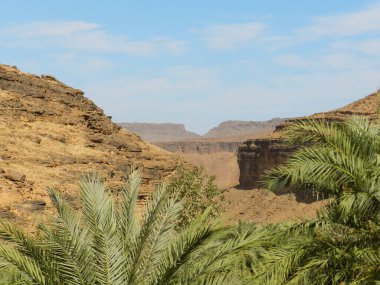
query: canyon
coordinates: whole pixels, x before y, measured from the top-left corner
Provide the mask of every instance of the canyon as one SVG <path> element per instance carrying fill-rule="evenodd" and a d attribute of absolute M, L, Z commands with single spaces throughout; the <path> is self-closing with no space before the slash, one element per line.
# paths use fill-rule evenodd
<path fill-rule="evenodd" d="M 226 121 L 221 123 L 216 127 L 211 129 L 203 136 L 186 131 L 184 124 L 127 123 L 119 123 L 119 125 L 130 131 L 134 132 L 157 146 L 170 152 L 178 154 L 186 161 L 195 166 L 204 168 L 209 175 L 216 176 L 216 184 L 222 189 L 226 189 L 238 185 L 239 171 L 236 154 L 241 144 L 246 140 L 254 136 L 267 134 L 272 132 L 277 126 L 285 121 L 284 119 L 276 118 L 266 121 Z"/>
<path fill-rule="evenodd" d="M 208 133 L 227 135 L 231 133 L 230 129 L 236 127 L 235 136 L 209 137 L 204 136 L 182 140 L 161 142 L 154 142 L 157 146 L 180 155 L 187 161 L 193 165 L 204 168 L 208 174 L 216 176 L 216 183 L 223 192 L 224 201 L 222 203 L 223 212 L 222 217 L 225 223 L 236 223 L 236 219 L 249 220 L 263 224 L 303 218 L 313 218 L 319 209 L 324 205 L 325 201 L 316 201 L 315 197 L 304 195 L 296 195 L 290 192 L 282 191 L 276 194 L 260 188 L 260 177 L 266 170 L 283 163 L 296 148 L 287 146 L 285 141 L 286 133 L 286 127 L 300 120 L 316 120 L 341 121 L 355 115 L 368 117 L 372 120 L 378 120 L 378 105 L 379 91 L 338 109 L 326 112 L 318 113 L 308 116 L 284 120 L 280 119 L 273 119 L 274 124 L 263 130 L 259 128 L 248 134 L 240 135 L 239 128 L 242 124 L 237 121 L 228 121 L 220 124 L 222 130 L 227 130 L 225 133 L 213 130 Z M 245 122 L 246 126 L 255 125 L 254 122 Z"/>
<path fill-rule="evenodd" d="M 313 217 L 324 201 L 309 203 L 298 201 L 292 193 L 277 195 L 262 189 L 258 189 L 260 176 L 266 169 L 282 163 L 294 149 L 287 147 L 284 141 L 286 127 L 298 120 L 314 119 L 343 120 L 352 115 L 364 115 L 376 121 L 378 114 L 378 101 L 379 91 L 340 109 L 299 118 L 283 119 L 274 119 L 262 122 L 248 121 L 226 121 L 202 136 L 189 132 L 180 124 L 116 124 L 80 90 L 68 86 L 49 75 L 37 75 L 25 73 L 12 66 L 0 65 L 0 218 L 10 219 L 29 228 L 38 219 L 53 215 L 54 211 L 47 196 L 47 188 L 54 188 L 77 208 L 79 204 L 78 191 L 79 178 L 85 173 L 97 173 L 104 181 L 108 189 L 116 195 L 127 173 L 133 168 L 140 168 L 142 175 L 142 190 L 139 197 L 142 204 L 158 184 L 173 174 L 179 165 L 183 163 L 204 168 L 209 175 L 215 175 L 217 185 L 221 189 L 224 199 L 221 203 L 223 209 L 222 220 L 227 223 L 235 223 L 240 219 L 245 219 L 260 223 L 270 223 L 302 217 Z M 143 128 L 145 132 L 134 133 L 123 128 Z M 143 138 L 148 139 L 151 143 L 144 142 Z"/>

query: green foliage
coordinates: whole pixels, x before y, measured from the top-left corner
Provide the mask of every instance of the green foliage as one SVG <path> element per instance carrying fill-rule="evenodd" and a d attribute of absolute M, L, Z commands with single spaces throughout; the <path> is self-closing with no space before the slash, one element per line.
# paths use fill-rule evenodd
<path fill-rule="evenodd" d="M 0 285 L 14 285 L 29 284 L 26 279 L 24 279 L 20 273 L 13 269 L 9 268 L 7 269 L 0 270 Z M 1 268 L 1 264 L 0 266 Z"/>
<path fill-rule="evenodd" d="M 263 179 L 266 187 L 273 189 L 277 187 L 291 186 L 303 191 L 314 189 L 329 194 L 332 198 L 315 220 L 292 225 L 275 233 L 261 258 L 260 266 L 255 269 L 256 280 L 262 284 L 380 284 L 380 146 L 379 127 L 362 118 L 355 117 L 345 122 L 339 123 L 320 121 L 301 121 L 291 127 L 288 142 L 293 145 L 307 145 L 295 152 L 285 164 L 267 172 Z"/>
<path fill-rule="evenodd" d="M 181 165 L 178 169 L 176 175 L 170 178 L 167 184 L 167 189 L 176 200 L 182 202 L 183 208 L 180 214 L 180 220 L 179 225 L 181 226 L 189 224 L 194 218 L 203 212 L 208 208 L 211 207 L 209 218 L 214 218 L 219 216 L 221 209 L 220 204 L 216 202 L 222 198 L 221 193 L 215 184 L 215 176 L 208 177 L 204 170 L 200 168 L 188 169 Z"/>
<path fill-rule="evenodd" d="M 0 276 L 13 272 L 9 278 L 22 276 L 21 284 L 78 285 L 107 284 L 111 285 L 126 284 L 243 284 L 244 278 L 234 269 L 241 257 L 239 253 L 247 251 L 261 243 L 263 235 L 253 232 L 242 235 L 233 235 L 233 229 L 218 226 L 215 221 L 210 221 L 211 207 L 205 210 L 186 226 L 179 228 L 177 226 L 182 207 L 180 202 L 175 201 L 164 186 L 156 190 L 144 210 L 141 218 L 137 218 L 135 212 L 140 180 L 139 172 L 135 171 L 130 176 L 128 181 L 121 190 L 120 204 L 116 204 L 111 194 L 106 191 L 102 182 L 95 176 L 84 176 L 81 182 L 81 193 L 82 207 L 79 214 L 54 191 L 49 190 L 49 194 L 58 216 L 47 225 L 42 223 L 38 227 L 42 236 L 31 236 L 5 222 L 0 222 Z"/>

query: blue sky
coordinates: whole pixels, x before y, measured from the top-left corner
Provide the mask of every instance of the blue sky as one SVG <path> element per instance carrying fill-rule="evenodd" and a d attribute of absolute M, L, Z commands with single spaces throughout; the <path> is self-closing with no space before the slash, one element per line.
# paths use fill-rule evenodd
<path fill-rule="evenodd" d="M 188 129 L 202 134 L 224 120 L 264 120 L 276 117 L 293 117 L 333 109 L 365 96 L 380 88 L 380 1 L 338 0 L 324 1 L 270 0 L 200 1 L 196 0 L 170 1 L 17 1 L 1 0 L 0 37 L 0 62 L 16 66 L 25 71 L 37 74 L 51 74 L 67 84 L 79 88 L 117 122 L 165 122 L 184 123 Z"/>

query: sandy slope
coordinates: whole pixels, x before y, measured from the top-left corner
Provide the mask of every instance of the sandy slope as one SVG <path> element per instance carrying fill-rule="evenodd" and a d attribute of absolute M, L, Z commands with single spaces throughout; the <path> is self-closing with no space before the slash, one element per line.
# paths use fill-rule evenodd
<path fill-rule="evenodd" d="M 206 170 L 209 175 L 216 175 L 216 183 L 220 189 L 225 189 L 236 186 L 238 184 L 239 172 L 239 168 L 237 162 L 236 154 L 229 152 L 218 152 L 209 154 L 189 153 L 182 153 L 181 155 L 185 160 L 198 167 L 202 167 Z"/>
<path fill-rule="evenodd" d="M 306 219 L 315 217 L 318 211 L 326 201 L 321 201 L 308 204 L 296 201 L 295 196 L 291 194 L 286 194 L 279 196 L 267 190 L 257 189 L 248 190 L 232 188 L 224 192 L 224 200 L 222 203 L 223 214 L 222 215 L 222 220 L 228 224 L 234 224 L 241 220 L 247 220 L 261 224 L 274 223 L 286 221 L 298 221 L 302 219 Z"/>
<path fill-rule="evenodd" d="M 227 224 L 236 224 L 240 220 L 247 220 L 261 224 L 283 222 L 281 221 L 297 220 L 315 217 L 318 209 L 323 205 L 323 202 L 316 202 L 309 204 L 303 203 L 296 200 L 294 195 L 287 194 L 279 196 L 267 190 L 259 189 L 244 189 L 236 188 L 239 176 L 239 170 L 235 153 L 225 152 L 219 152 L 210 154 L 188 153 L 179 154 L 187 161 L 199 167 L 204 167 L 209 175 L 216 175 L 216 183 L 223 192 L 222 211 L 222 221 Z"/>

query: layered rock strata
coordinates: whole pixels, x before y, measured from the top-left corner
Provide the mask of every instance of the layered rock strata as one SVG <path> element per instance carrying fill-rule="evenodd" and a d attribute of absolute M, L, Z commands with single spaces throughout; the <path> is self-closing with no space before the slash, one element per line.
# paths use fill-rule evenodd
<path fill-rule="evenodd" d="M 133 167 L 140 167 L 142 171 L 144 193 L 149 193 L 160 180 L 170 175 L 176 168 L 180 160 L 178 156 L 146 143 L 138 136 L 123 129 L 114 123 L 90 100 L 85 97 L 82 91 L 69 87 L 50 76 L 40 76 L 24 73 L 13 67 L 0 64 L 0 217 L 9 217 L 23 220 L 32 218 L 31 212 L 38 210 L 38 214 L 47 214 L 51 209 L 46 193 L 48 187 L 56 188 L 75 203 L 77 202 L 78 182 L 81 175 L 90 172 L 98 173 L 104 180 L 107 186 L 114 191 L 120 186 L 126 173 Z"/>

